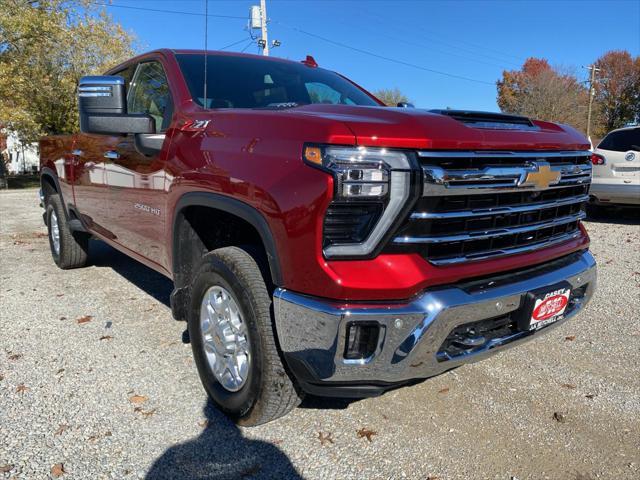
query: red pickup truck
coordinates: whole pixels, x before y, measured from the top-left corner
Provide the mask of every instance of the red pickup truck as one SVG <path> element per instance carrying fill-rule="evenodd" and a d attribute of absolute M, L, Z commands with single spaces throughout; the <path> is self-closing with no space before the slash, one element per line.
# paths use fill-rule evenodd
<path fill-rule="evenodd" d="M 221 52 L 158 50 L 129 60 L 102 76 L 83 77 L 78 88 L 81 134 L 44 138 L 41 142 L 42 199 L 54 262 L 63 269 L 86 265 L 90 237 L 97 238 L 172 279 L 176 286 L 170 298 L 173 317 L 187 321 L 194 357 L 204 387 L 215 403 L 240 424 L 257 425 L 286 414 L 307 394 L 344 397 L 366 397 L 450 370 L 530 339 L 575 315 L 586 305 L 596 287 L 596 268 L 582 220 L 593 168 L 587 140 L 571 127 L 515 116 L 483 112 L 386 107 L 370 93 L 339 74 L 318 67 L 312 56 L 301 62 Z"/>

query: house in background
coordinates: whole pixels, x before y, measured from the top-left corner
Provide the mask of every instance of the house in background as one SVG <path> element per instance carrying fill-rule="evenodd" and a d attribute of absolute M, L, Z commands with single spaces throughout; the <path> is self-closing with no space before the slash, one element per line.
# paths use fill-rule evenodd
<path fill-rule="evenodd" d="M 0 130 L 0 154 L 6 165 L 9 174 L 22 174 L 37 173 L 39 166 L 39 155 L 37 143 L 23 143 L 15 133 L 4 128 Z"/>

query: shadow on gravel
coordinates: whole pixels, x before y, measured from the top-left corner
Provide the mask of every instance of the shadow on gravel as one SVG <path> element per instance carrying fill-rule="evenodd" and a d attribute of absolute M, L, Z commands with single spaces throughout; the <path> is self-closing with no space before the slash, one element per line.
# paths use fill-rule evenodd
<path fill-rule="evenodd" d="M 93 266 L 111 268 L 134 285 L 165 305 L 170 308 L 170 295 L 173 289 L 173 284 L 170 279 L 137 261 L 127 256 L 103 242 L 99 240 L 91 240 L 90 245 L 90 260 Z"/>
<path fill-rule="evenodd" d="M 271 443 L 244 438 L 239 429 L 209 402 L 204 406 L 204 412 L 209 424 L 199 436 L 187 442 L 170 447 L 165 453 L 154 462 L 146 477 L 147 480 L 169 479 L 174 480 L 192 480 L 262 478 L 293 479 L 302 479 L 300 475 L 295 469 L 286 455 L 276 446 Z"/>
<path fill-rule="evenodd" d="M 603 223 L 627 225 L 640 225 L 640 207 L 615 207 L 597 206 L 589 205 L 587 212 L 588 214 L 587 221 L 597 223 Z"/>

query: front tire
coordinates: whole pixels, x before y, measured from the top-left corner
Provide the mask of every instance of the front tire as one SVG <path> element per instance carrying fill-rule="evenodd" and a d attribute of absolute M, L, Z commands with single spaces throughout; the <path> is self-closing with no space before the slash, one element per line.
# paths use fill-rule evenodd
<path fill-rule="evenodd" d="M 271 311 L 271 297 L 268 292 L 259 267 L 254 258 L 245 251 L 236 247 L 225 247 L 211 252 L 203 256 L 192 282 L 191 301 L 188 318 L 188 328 L 195 361 L 203 386 L 214 403 L 239 425 L 254 426 L 274 420 L 284 415 L 297 406 L 301 399 L 291 378 L 285 369 L 277 348 Z"/>
<path fill-rule="evenodd" d="M 82 267 L 86 265 L 88 258 L 88 247 L 89 239 L 88 235 L 84 233 L 70 231 L 61 198 L 58 194 L 53 194 L 48 197 L 46 211 L 46 222 L 48 229 L 48 235 L 52 256 L 57 266 L 62 269 L 69 269 Z"/>

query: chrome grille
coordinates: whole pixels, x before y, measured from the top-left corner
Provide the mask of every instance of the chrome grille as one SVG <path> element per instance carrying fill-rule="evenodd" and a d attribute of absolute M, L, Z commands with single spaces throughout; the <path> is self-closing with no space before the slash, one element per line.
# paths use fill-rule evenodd
<path fill-rule="evenodd" d="M 591 178 L 590 152 L 429 152 L 419 152 L 424 174 L 423 194 L 407 221 L 396 233 L 388 251 L 413 249 L 435 264 L 451 264 L 527 252 L 570 240 L 579 236 L 579 222 L 584 216 L 584 205 L 588 200 L 588 190 Z"/>

